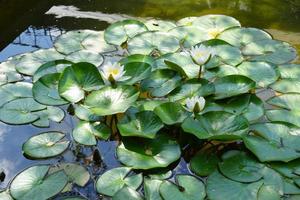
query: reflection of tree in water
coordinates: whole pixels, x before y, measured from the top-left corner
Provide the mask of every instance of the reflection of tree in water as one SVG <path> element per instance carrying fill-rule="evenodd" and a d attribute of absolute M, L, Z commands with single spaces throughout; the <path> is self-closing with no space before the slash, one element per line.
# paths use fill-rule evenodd
<path fill-rule="evenodd" d="M 57 36 L 61 35 L 64 31 L 63 29 L 55 27 L 44 27 L 46 28 L 41 27 L 35 28 L 37 27 L 30 26 L 21 34 L 14 40 L 12 44 L 17 45 L 24 46 L 28 46 L 34 48 L 48 48 L 53 45 L 52 44 L 56 38 Z"/>

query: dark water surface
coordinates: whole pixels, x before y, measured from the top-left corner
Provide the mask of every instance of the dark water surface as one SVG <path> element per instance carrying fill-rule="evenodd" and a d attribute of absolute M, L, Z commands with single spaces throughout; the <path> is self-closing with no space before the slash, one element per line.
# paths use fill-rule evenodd
<path fill-rule="evenodd" d="M 51 47 L 54 39 L 64 31 L 78 29 L 90 29 L 103 30 L 112 22 L 127 17 L 151 17 L 164 19 L 175 20 L 188 16 L 198 16 L 206 14 L 224 14 L 232 16 L 239 20 L 243 26 L 248 26 L 261 28 L 266 30 L 271 33 L 274 37 L 288 42 L 295 46 L 300 53 L 300 0 L 66 0 L 62 1 L 58 0 L 0 0 L 0 61 L 6 60 L 9 57 L 17 54 L 34 50 L 40 48 L 46 48 Z M 67 116 L 65 120 L 61 124 L 53 123 L 49 129 L 41 129 L 31 126 L 12 126 L 6 125 L 0 122 L 0 168 L 3 168 L 6 174 L 4 182 L 0 183 L 0 189 L 6 187 L 12 177 L 19 171 L 36 162 L 25 158 L 22 154 L 22 144 L 32 135 L 49 130 L 55 130 L 70 133 L 73 127 L 74 120 Z M 103 166 L 110 168 L 120 165 L 114 158 L 114 142 L 101 142 L 98 146 L 100 152 L 103 159 Z M 57 162 L 59 160 L 76 161 L 72 151 L 65 153 L 64 157 L 43 161 L 45 163 Z M 179 164 L 176 170 L 183 172 L 187 170 L 184 164 Z M 96 173 L 100 173 L 106 168 L 102 168 Z M 85 152 L 88 154 L 93 150 Z"/>

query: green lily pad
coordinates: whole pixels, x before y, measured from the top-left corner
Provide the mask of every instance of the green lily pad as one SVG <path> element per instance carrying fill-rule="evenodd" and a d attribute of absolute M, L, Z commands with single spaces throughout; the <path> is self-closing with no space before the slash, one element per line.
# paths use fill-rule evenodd
<path fill-rule="evenodd" d="M 143 80 L 141 83 L 141 87 L 143 91 L 147 91 L 149 92 L 151 96 L 160 97 L 162 97 L 168 94 L 178 86 L 180 85 L 180 82 L 181 78 L 175 71 L 168 69 L 161 69 L 159 70 L 155 70 L 148 78 Z"/>
<path fill-rule="evenodd" d="M 157 132 L 164 126 L 159 117 L 154 114 L 153 112 L 149 111 L 143 111 L 137 113 L 133 116 L 125 116 L 117 125 L 121 135 L 124 136 L 132 136 L 150 138 L 155 138 Z"/>
<path fill-rule="evenodd" d="M 272 89 L 278 92 L 285 93 L 300 93 L 300 83 L 298 79 L 282 79 L 278 81 L 271 85 L 270 86 Z"/>
<path fill-rule="evenodd" d="M 18 60 L 16 64 L 16 70 L 20 73 L 31 76 L 33 76 L 37 69 L 42 65 L 50 61 L 62 59 L 64 59 L 64 55 L 61 54 L 56 51 L 55 49 L 51 48 L 49 49 L 43 49 L 28 53 L 23 54 L 19 56 L 18 55 Z"/>
<path fill-rule="evenodd" d="M 207 180 L 207 194 L 209 199 L 214 200 L 233 200 L 231 199 L 240 200 L 250 200 L 257 199 L 257 195 L 260 188 L 263 183 L 263 181 L 254 182 L 249 184 L 233 181 L 223 176 L 217 171 L 216 171 L 210 175 Z"/>
<path fill-rule="evenodd" d="M 170 30 L 169 33 L 173 35 L 182 43 L 185 48 L 189 48 L 199 43 L 210 39 L 209 35 L 207 34 L 206 34 L 205 30 L 195 26 L 179 26 Z"/>
<path fill-rule="evenodd" d="M 279 73 L 275 65 L 269 64 L 271 63 L 261 62 L 244 62 L 238 66 L 238 68 L 239 74 L 243 75 L 255 81 L 257 86 L 260 87 L 266 87 L 271 84 L 275 82 L 279 77 Z"/>
<path fill-rule="evenodd" d="M 46 132 L 31 137 L 24 143 L 22 149 L 24 154 L 32 158 L 41 159 L 47 158 L 54 157 L 61 154 L 62 153 L 67 149 L 69 145 L 69 141 L 64 140 L 65 134 L 64 134 L 60 132 Z"/>
<path fill-rule="evenodd" d="M 153 65 L 155 61 L 153 57 L 147 55 L 137 54 L 133 54 L 121 59 L 119 62 L 121 65 L 125 65 L 129 63 L 146 63 L 150 65 L 151 66 Z"/>
<path fill-rule="evenodd" d="M 144 191 L 146 200 L 163 200 L 161 196 L 160 197 L 159 189 L 162 182 L 162 180 L 159 180 L 146 178 L 144 180 Z"/>
<path fill-rule="evenodd" d="M 75 63 L 82 62 L 88 62 L 96 66 L 100 66 L 104 61 L 104 57 L 101 54 L 93 52 L 94 51 L 85 50 L 81 50 L 72 53 L 66 56 L 66 59 L 69 60 L 70 60 Z"/>
<path fill-rule="evenodd" d="M 150 19 L 145 22 L 146 27 L 147 25 L 148 30 L 153 31 L 159 31 L 166 32 L 176 27 L 176 24 L 170 21 L 154 19 Z"/>
<path fill-rule="evenodd" d="M 63 170 L 64 172 L 67 176 L 70 183 L 73 183 L 81 187 L 83 187 L 87 184 L 90 179 L 90 175 L 87 169 L 84 167 L 78 164 L 72 163 L 62 163 L 58 165 L 51 168 L 50 169 L 51 173 L 57 172 L 58 171 Z"/>
<path fill-rule="evenodd" d="M 246 27 L 248 28 L 241 27 L 243 28 L 238 27 L 240 28 L 235 28 L 229 29 L 221 33 L 217 38 L 225 41 L 234 46 L 241 48 L 248 44 L 256 41 L 268 39 L 272 39 L 272 36 L 266 32 L 262 30 L 256 28 L 252 28 Z"/>
<path fill-rule="evenodd" d="M 33 84 L 32 91 L 34 99 L 38 102 L 45 105 L 51 105 L 55 106 L 67 104 L 68 102 L 61 98 L 58 92 L 58 83 L 60 78 L 60 74 L 58 73 L 54 73 L 52 74 L 48 74 L 43 76 L 37 81 Z"/>
<path fill-rule="evenodd" d="M 124 138 L 120 144 L 117 149 L 117 156 L 119 161 L 125 165 L 131 167 L 135 169 L 149 169 L 153 168 L 166 167 L 180 158 L 181 151 L 179 145 L 175 141 L 170 139 L 171 138 L 164 134 L 160 134 L 154 139 L 145 139 L 135 140 Z"/>
<path fill-rule="evenodd" d="M 189 200 L 202 200 L 206 197 L 205 187 L 203 183 L 201 181 L 194 177 L 189 175 L 177 175 L 176 178 L 176 185 L 173 183 L 169 181 L 163 181 L 160 186 L 160 193 L 164 200 L 184 200 L 182 199 Z"/>
<path fill-rule="evenodd" d="M 255 83 L 254 81 L 244 76 L 238 75 L 230 75 L 228 76 L 222 77 L 217 79 L 214 81 L 215 89 L 215 99 L 222 99 L 230 97 L 239 95 L 240 94 L 247 93 L 250 91 L 248 90 L 254 89 L 256 84 Z"/>
<path fill-rule="evenodd" d="M 280 73 L 281 78 L 286 79 L 300 79 L 300 65 L 298 64 L 287 64 L 283 65 L 280 65 L 278 68 L 278 69 Z"/>
<path fill-rule="evenodd" d="M 267 167 L 264 167 L 262 171 L 263 176 L 264 186 L 268 188 L 272 194 L 271 196 L 279 196 L 284 194 L 283 183 L 283 177 L 279 173 L 272 169 Z M 264 196 L 263 194 L 260 195 Z M 277 192 L 274 192 L 275 191 Z"/>
<path fill-rule="evenodd" d="M 298 129 L 290 128 L 282 124 L 270 123 L 264 124 L 258 124 L 251 127 L 256 135 L 250 135 L 243 138 L 245 144 L 247 148 L 255 154 L 261 162 L 270 161 L 282 161 L 287 162 L 295 159 L 299 157 L 300 153 L 298 152 L 299 148 L 299 135 L 295 135 L 300 131 Z"/>
<path fill-rule="evenodd" d="M 112 200 L 121 200 L 125 199 L 136 200 L 143 200 L 143 196 L 142 198 L 141 194 L 134 190 L 129 187 L 124 187 L 116 193 L 112 198 Z"/>
<path fill-rule="evenodd" d="M 226 159 L 219 163 L 219 168 L 223 175 L 232 180 L 245 183 L 249 182 L 253 182 L 257 181 L 262 178 L 263 174 L 262 175 L 262 170 L 264 166 L 265 165 L 261 164 L 251 157 L 244 152 L 240 152 Z"/>
<path fill-rule="evenodd" d="M 243 54 L 250 57 L 250 60 L 255 61 L 263 61 L 268 62 L 279 65 L 280 64 L 284 64 L 290 62 L 296 58 L 297 54 L 295 49 L 287 43 L 282 41 L 266 39 L 267 40 L 261 40 L 247 44 L 242 50 Z"/>
<path fill-rule="evenodd" d="M 60 96 L 71 102 L 75 103 L 83 99 L 86 91 L 88 92 L 96 89 L 100 87 L 103 83 L 101 76 L 98 70 L 94 65 L 89 63 L 81 62 L 82 63 L 77 63 L 72 65 L 72 66 L 66 68 L 63 72 L 59 81 L 58 88 Z"/>
<path fill-rule="evenodd" d="M 33 122 L 32 124 L 35 126 L 42 128 L 49 127 L 50 125 L 50 120 L 58 123 L 62 121 L 64 119 L 65 115 L 64 110 L 63 110 L 60 108 L 59 107 L 47 106 L 47 108 L 43 110 L 35 112 L 33 113 L 37 115 L 38 115 L 39 119 Z"/>
<path fill-rule="evenodd" d="M 207 176 L 214 172 L 217 168 L 220 160 L 216 154 L 207 152 L 203 152 L 199 151 L 195 156 L 193 156 L 190 162 L 190 168 L 192 172 L 199 176 Z"/>
<path fill-rule="evenodd" d="M 5 200 L 13 200 L 13 199 L 10 194 L 8 190 L 4 190 L 6 191 L 0 191 L 0 199 Z"/>
<path fill-rule="evenodd" d="M 136 189 L 142 184 L 143 179 L 141 174 L 134 175 L 130 175 L 131 169 L 132 168 L 126 167 L 118 167 L 105 172 L 105 173 L 100 176 L 99 177 L 96 183 L 97 192 L 108 196 L 113 196 L 120 190 L 124 187 L 124 186 L 129 187 L 135 190 Z"/>
<path fill-rule="evenodd" d="M 127 84 L 130 85 L 131 85 L 141 81 L 142 80 L 150 76 L 151 72 L 151 65 L 147 64 L 149 63 L 137 62 L 131 62 L 126 64 L 125 64 L 124 68 L 125 72 L 124 77 L 129 77 L 128 79 L 123 82 Z"/>
<path fill-rule="evenodd" d="M 296 126 L 300 127 L 300 111 L 296 111 L 280 110 L 268 110 L 267 112 L 266 110 L 266 115 L 269 120 L 273 122 L 284 122 L 292 124 Z"/>
<path fill-rule="evenodd" d="M 125 85 L 121 85 L 114 88 L 110 86 L 103 87 L 102 89 L 95 91 L 91 93 L 86 97 L 85 104 L 94 113 L 101 116 L 110 115 L 120 113 L 124 113 L 137 99 L 139 95 L 139 92 L 132 86 Z"/>
<path fill-rule="evenodd" d="M 164 124 L 170 125 L 182 123 L 190 114 L 186 111 L 180 103 L 172 102 L 167 102 L 157 106 L 154 110 L 154 113 L 161 119 Z"/>
<path fill-rule="evenodd" d="M 0 107 L 4 105 L 6 103 L 13 100 L 20 98 L 27 98 L 33 97 L 32 92 L 32 85 L 31 83 L 23 82 L 19 82 L 15 83 L 11 83 L 4 85 L 0 86 L 0 97 L 1 101 L 0 103 Z"/>
<path fill-rule="evenodd" d="M 277 96 L 275 96 L 267 100 L 267 103 L 282 108 L 295 111 L 300 111 L 299 105 L 300 99 L 300 94 L 296 94 L 290 93 L 292 94 L 284 94 Z"/>
<path fill-rule="evenodd" d="M 95 115 L 87 106 L 83 105 L 74 105 L 75 109 L 74 112 L 76 113 L 74 113 L 77 118 L 84 121 L 89 121 L 91 122 L 100 121 L 102 117 L 100 116 Z"/>
<path fill-rule="evenodd" d="M 75 128 L 72 133 L 72 135 L 75 141 L 81 144 L 90 146 L 98 144 L 97 143 L 96 138 L 107 139 L 109 138 L 111 130 L 110 132 L 110 130 L 106 125 L 99 122 L 95 122 L 93 123 L 84 121 L 80 121 Z"/>
<path fill-rule="evenodd" d="M 161 54 L 172 53 L 178 50 L 180 46 L 179 45 L 179 40 L 174 36 L 172 34 L 160 32 L 150 31 L 148 32 L 144 32 L 137 35 L 133 38 L 128 41 L 128 50 L 130 54 L 139 54 L 148 55 L 152 53 L 153 51 L 157 51 Z"/>
<path fill-rule="evenodd" d="M 281 199 L 279 194 L 278 193 L 274 188 L 263 185 L 259 190 L 257 199 L 260 200 L 279 200 Z"/>
<path fill-rule="evenodd" d="M 63 72 L 63 70 L 67 67 L 72 65 L 73 63 L 71 61 L 63 60 L 53 60 L 55 61 L 50 61 L 40 66 L 36 71 L 33 76 L 33 82 L 35 82 L 45 75 L 59 73 Z"/>
<path fill-rule="evenodd" d="M 74 31 L 68 31 L 67 33 L 63 34 L 57 38 L 54 44 L 54 46 L 58 52 L 60 52 L 64 54 L 69 54 L 78 51 L 83 50 L 87 50 L 95 52 L 95 53 L 108 52 L 116 50 L 117 49 L 113 46 L 108 44 L 104 41 L 104 33 L 103 31 L 83 30 L 78 30 Z"/>
<path fill-rule="evenodd" d="M 212 111 L 206 113 L 202 115 L 198 115 L 194 118 L 195 117 L 189 117 L 185 119 L 181 126 L 185 132 L 191 133 L 200 139 L 210 139 L 227 140 L 238 139 L 242 137 L 248 130 L 249 125 L 248 120 L 244 117 L 240 115 L 234 115 L 227 112 L 219 111 Z"/>
<path fill-rule="evenodd" d="M 121 45 L 129 39 L 140 33 L 144 32 L 148 30 L 145 24 L 137 20 L 129 19 L 130 20 L 125 20 L 116 22 L 112 24 L 105 30 L 104 34 L 104 38 L 107 43 L 117 45 Z"/>
<path fill-rule="evenodd" d="M 3 84 L 11 83 L 19 81 L 22 81 L 23 79 L 22 75 L 17 72 L 15 68 L 15 62 L 17 62 L 13 59 L 11 59 L 4 62 L 0 63 L 0 85 L 5 85 Z"/>
<path fill-rule="evenodd" d="M 13 180 L 10 185 L 10 192 L 13 198 L 20 200 L 29 200 L 27 199 L 35 200 L 45 200 L 50 198 L 54 196 L 60 192 L 64 188 L 67 183 L 67 176 L 62 170 L 52 174 L 48 174 L 48 169 L 49 171 L 50 166 L 44 165 L 39 165 L 28 168 L 16 176 Z"/>
<path fill-rule="evenodd" d="M 215 68 L 208 70 L 204 72 L 203 77 L 204 78 L 208 80 L 212 80 L 216 78 L 232 75 L 238 75 L 239 73 L 237 67 L 225 64 L 223 64 Z"/>
<path fill-rule="evenodd" d="M 31 123 L 39 119 L 39 118 L 38 114 L 35 114 L 34 111 L 38 111 L 42 110 L 46 108 L 47 107 L 43 105 L 38 103 L 32 98 L 20 98 L 22 99 L 17 99 L 9 102 L 3 105 L 0 109 L 0 120 L 5 123 L 9 124 L 18 125 Z"/>
<path fill-rule="evenodd" d="M 214 94 L 215 90 L 214 85 L 203 79 L 199 80 L 197 79 L 193 79 L 188 81 L 187 81 L 179 86 L 168 95 L 168 97 L 170 100 L 171 101 L 176 101 L 183 100 L 187 98 L 190 98 L 194 96 L 204 96 L 202 97 L 208 96 Z"/>

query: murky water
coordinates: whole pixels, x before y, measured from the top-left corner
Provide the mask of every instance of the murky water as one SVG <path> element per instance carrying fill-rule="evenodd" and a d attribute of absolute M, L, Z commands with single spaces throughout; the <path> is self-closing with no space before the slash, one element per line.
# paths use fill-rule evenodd
<path fill-rule="evenodd" d="M 289 42 L 297 48 L 300 54 L 300 0 L 221 0 L 149 0 L 77 0 L 51 1 L 29 0 L 24 1 L 12 0 L 0 0 L 0 50 L 0 62 L 11 56 L 21 53 L 31 51 L 40 48 L 47 48 L 52 46 L 53 41 L 59 35 L 67 30 L 80 29 L 93 29 L 102 30 L 114 21 L 128 17 L 151 17 L 164 19 L 175 20 L 188 16 L 198 16 L 206 14 L 224 14 L 232 16 L 236 18 L 241 22 L 243 26 L 250 26 L 264 29 L 271 33 L 275 38 Z M 74 123 L 72 119 L 67 117 L 62 124 L 53 123 L 49 129 L 41 129 L 31 126 L 12 126 L 6 125 L 0 122 L 0 168 L 5 169 L 6 177 L 4 182 L 0 183 L 0 188 L 5 188 L 11 178 L 19 171 L 36 162 L 25 158 L 22 154 L 22 144 L 32 135 L 49 130 L 55 130 L 70 133 Z M 114 142 L 102 142 L 97 146 L 101 153 L 103 161 L 102 166 L 110 168 L 120 165 L 114 158 Z M 76 157 L 74 157 L 72 151 L 66 153 L 63 158 L 56 158 L 51 160 L 39 161 L 47 163 L 56 162 L 62 159 L 69 161 L 75 161 Z M 176 170 L 183 172 L 187 170 L 184 166 L 179 164 Z M 87 150 L 86 154 L 91 153 Z M 82 159 L 81 162 L 87 162 Z"/>

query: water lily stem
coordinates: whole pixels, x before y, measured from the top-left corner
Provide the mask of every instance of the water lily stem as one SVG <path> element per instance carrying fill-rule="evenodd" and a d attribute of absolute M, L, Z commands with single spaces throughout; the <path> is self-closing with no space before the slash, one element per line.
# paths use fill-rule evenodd
<path fill-rule="evenodd" d="M 201 79 L 202 67 L 204 65 L 200 65 L 198 75 L 198 79 Z"/>

